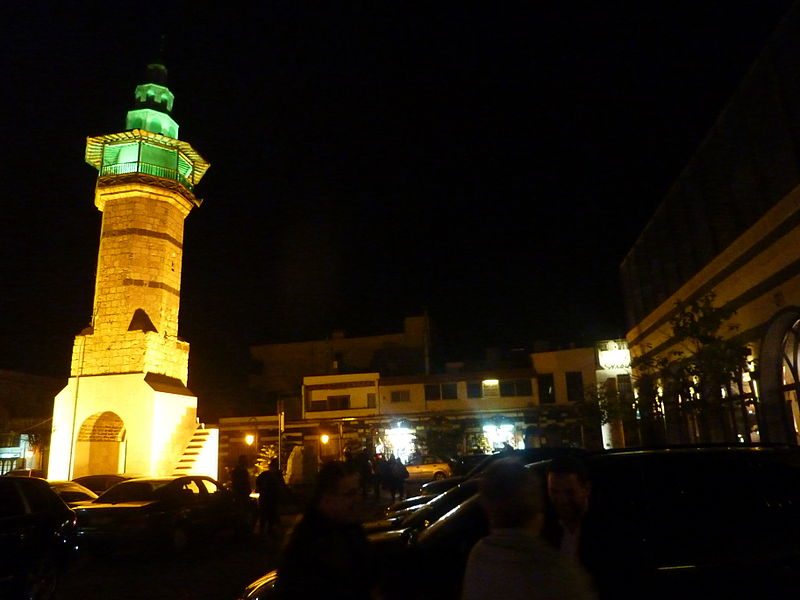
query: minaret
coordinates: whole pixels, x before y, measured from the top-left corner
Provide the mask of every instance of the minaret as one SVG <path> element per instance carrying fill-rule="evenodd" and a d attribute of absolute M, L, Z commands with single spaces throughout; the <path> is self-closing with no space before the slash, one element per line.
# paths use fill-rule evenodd
<path fill-rule="evenodd" d="M 170 474 L 196 427 L 196 399 L 187 388 L 189 343 L 178 339 L 178 326 L 184 222 L 191 209 L 201 204 L 193 190 L 210 165 L 189 144 L 178 139 L 178 125 L 171 116 L 174 96 L 167 86 L 165 66 L 156 63 L 148 66 L 144 83 L 135 88 L 135 109 L 128 111 L 125 132 L 87 138 L 86 161 L 99 171 L 95 192 L 95 205 L 103 213 L 91 324 L 75 338 L 69 384 L 55 399 L 49 478 L 69 478 L 89 473 L 126 471 L 158 475 Z"/>

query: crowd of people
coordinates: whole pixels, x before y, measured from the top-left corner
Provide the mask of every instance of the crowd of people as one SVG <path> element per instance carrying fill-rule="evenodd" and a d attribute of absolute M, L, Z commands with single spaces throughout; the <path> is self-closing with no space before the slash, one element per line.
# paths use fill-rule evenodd
<path fill-rule="evenodd" d="M 481 476 L 478 499 L 490 525 L 490 533 L 471 548 L 463 578 L 462 600 L 515 599 L 546 600 L 560 598 L 591 600 L 597 597 L 592 577 L 592 543 L 586 523 L 591 494 L 591 483 L 581 461 L 572 456 L 552 460 L 544 482 L 514 457 L 504 457 L 494 462 Z M 343 461 L 328 461 L 321 465 L 307 506 L 283 542 L 278 561 L 277 593 L 279 598 L 304 598 L 324 595 L 329 598 L 366 599 L 387 598 L 379 589 L 378 575 L 380 571 L 359 520 L 358 504 L 372 495 L 380 499 L 382 490 L 393 499 L 402 498 L 408 473 L 400 459 L 360 452 L 354 455 L 346 452 Z M 259 494 L 257 532 L 263 535 L 284 537 L 280 525 L 280 509 L 288 494 L 277 460 L 272 460 L 268 468 L 255 479 Z M 251 493 L 246 461 L 243 457 L 231 473 L 232 489 L 242 497 Z"/>

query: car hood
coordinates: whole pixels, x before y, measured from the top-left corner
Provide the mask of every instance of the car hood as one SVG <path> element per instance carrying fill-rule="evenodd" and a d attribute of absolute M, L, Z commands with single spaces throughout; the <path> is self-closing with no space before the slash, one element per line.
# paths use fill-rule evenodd
<path fill-rule="evenodd" d="M 378 520 L 365 522 L 361 525 L 365 532 L 381 531 L 385 530 L 394 529 L 399 526 L 406 515 L 400 516 L 393 516 Z"/>
<path fill-rule="evenodd" d="M 467 478 L 464 476 L 453 476 L 442 480 L 429 482 L 420 487 L 420 495 L 437 495 L 463 482 Z"/>
<path fill-rule="evenodd" d="M 152 500 L 147 501 L 134 501 L 115 503 L 97 503 L 93 502 L 76 507 L 76 512 L 81 513 L 90 513 L 104 511 L 126 509 L 137 509 L 151 505 L 156 502 Z"/>
<path fill-rule="evenodd" d="M 274 589 L 278 576 L 277 570 L 272 570 L 248 585 L 242 593 L 237 596 L 236 600 L 256 600 L 260 598 L 270 597 Z"/>

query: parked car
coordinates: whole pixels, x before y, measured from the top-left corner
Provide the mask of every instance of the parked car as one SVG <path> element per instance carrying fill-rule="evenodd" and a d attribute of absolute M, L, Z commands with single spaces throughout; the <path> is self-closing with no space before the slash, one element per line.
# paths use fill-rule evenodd
<path fill-rule="evenodd" d="M 7 472 L 3 475 L 6 476 L 23 477 L 46 478 L 46 474 L 44 470 L 38 469 L 14 469 Z"/>
<path fill-rule="evenodd" d="M 429 455 L 425 455 L 412 458 L 405 464 L 409 474 L 408 482 L 415 482 L 439 480 L 452 476 L 452 471 L 448 462 L 438 457 Z"/>
<path fill-rule="evenodd" d="M 277 581 L 277 570 L 271 570 L 245 587 L 243 591 L 236 596 L 235 600 L 269 600 L 277 597 L 274 587 Z"/>
<path fill-rule="evenodd" d="M 48 481 L 51 488 L 69 507 L 74 508 L 92 501 L 99 497 L 96 493 L 76 482 L 72 481 Z"/>
<path fill-rule="evenodd" d="M 43 600 L 53 597 L 60 575 L 74 557 L 76 516 L 48 485 L 43 479 L 32 477 L 0 477 L 0 546 L 4 558 L 0 562 L 0 598 Z"/>
<path fill-rule="evenodd" d="M 584 457 L 592 479 L 591 509 L 586 523 L 596 550 L 587 562 L 597 584 L 600 598 L 751 598 L 789 595 L 796 588 L 796 575 L 800 566 L 800 451 L 796 448 L 740 447 L 697 447 L 603 452 Z M 415 581 L 424 580 L 431 582 L 420 591 L 410 581 L 407 589 L 397 590 L 404 598 L 458 598 L 465 562 L 472 545 L 489 530 L 485 516 L 474 495 L 412 538 L 401 559 L 403 571 L 415 573 Z M 530 466 L 544 477 L 547 462 Z"/>
<path fill-rule="evenodd" d="M 505 456 L 516 456 L 527 464 L 565 454 L 581 456 L 585 455 L 589 452 L 583 448 L 571 447 L 544 446 L 544 447 L 520 449 L 509 452 L 501 452 L 489 455 L 479 462 L 465 475 L 451 477 L 426 483 L 420 486 L 419 495 L 437 495 L 480 473 L 494 461 Z"/>
<path fill-rule="evenodd" d="M 235 508 L 232 494 L 223 488 L 220 483 L 208 477 L 191 475 L 156 478 L 134 478 L 116 484 L 92 502 L 76 508 L 79 542 L 90 549 L 137 549 L 155 544 L 168 549 L 183 550 L 196 539 L 225 533 L 239 533 L 245 525 L 244 516 Z"/>
<path fill-rule="evenodd" d="M 450 461 L 451 469 L 454 476 L 460 476 L 465 475 L 477 465 L 492 454 L 480 453 L 473 453 L 475 454 L 470 454 L 453 457 Z"/>
<path fill-rule="evenodd" d="M 465 499 L 475 494 L 478 488 L 479 478 L 475 477 L 435 497 L 429 497 L 428 502 L 410 507 L 387 515 L 382 519 L 363 523 L 363 527 L 367 534 L 392 530 L 402 530 L 407 538 L 427 527 L 447 512 L 452 509 Z"/>
<path fill-rule="evenodd" d="M 788 597 L 796 587 L 796 575 L 800 570 L 800 450 L 796 447 L 708 446 L 597 452 L 583 456 L 592 481 L 591 505 L 585 528 L 592 533 L 594 554 L 586 561 L 597 583 L 599 599 L 737 598 Z M 391 597 L 416 600 L 459 598 L 466 559 L 474 543 L 488 532 L 488 522 L 475 494 L 471 495 L 426 527 L 410 535 L 402 530 L 379 531 L 368 536 L 374 552 L 397 572 L 414 573 L 414 577 L 391 579 Z M 272 572 L 261 592 L 255 591 L 247 600 L 267 600 L 277 574 Z M 545 483 L 548 460 L 530 464 Z"/>
<path fill-rule="evenodd" d="M 120 482 L 135 478 L 147 477 L 143 474 L 123 473 L 116 473 L 112 474 L 96 474 L 77 477 L 71 480 L 89 489 L 97 494 L 101 494 L 116 484 Z"/>
<path fill-rule="evenodd" d="M 392 514 L 417 508 L 421 505 L 431 500 L 434 496 L 423 496 L 414 496 L 397 501 L 390 505 L 385 509 L 384 514 L 388 516 Z"/>

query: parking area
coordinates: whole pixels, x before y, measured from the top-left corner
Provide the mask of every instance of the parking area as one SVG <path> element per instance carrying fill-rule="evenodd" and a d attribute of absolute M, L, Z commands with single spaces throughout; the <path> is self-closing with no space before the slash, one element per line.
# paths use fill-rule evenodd
<path fill-rule="evenodd" d="M 215 543 L 191 547 L 178 556 L 155 548 L 145 554 L 106 556 L 81 556 L 71 567 L 60 582 L 58 600 L 97 600 L 110 598 L 124 600 L 232 600 L 246 585 L 274 567 L 281 541 L 252 535 L 241 538 L 225 538 Z M 377 500 L 371 497 L 362 502 L 360 509 L 364 515 L 379 515 L 390 502 L 388 497 L 383 496 Z M 300 515 L 295 511 L 283 515 L 283 527 L 286 532 Z"/>

